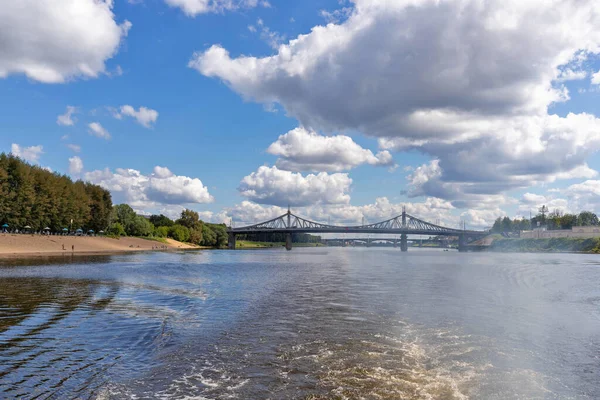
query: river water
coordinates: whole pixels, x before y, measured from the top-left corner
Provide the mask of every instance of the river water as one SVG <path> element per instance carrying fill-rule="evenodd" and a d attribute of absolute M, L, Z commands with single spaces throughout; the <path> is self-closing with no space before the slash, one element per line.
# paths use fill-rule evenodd
<path fill-rule="evenodd" d="M 591 255 L 462 253 L 412 249 L 407 254 L 390 248 L 297 248 L 290 252 L 281 250 L 182 252 L 4 262 L 0 267 L 0 398 L 117 399 L 600 399 L 600 257 Z"/>

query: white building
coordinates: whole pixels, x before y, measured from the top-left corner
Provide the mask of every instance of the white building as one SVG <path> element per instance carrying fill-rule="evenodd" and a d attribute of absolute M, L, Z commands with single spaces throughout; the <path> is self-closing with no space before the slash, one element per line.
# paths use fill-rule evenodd
<path fill-rule="evenodd" d="M 538 229 L 530 231 L 522 231 L 520 237 L 523 238 L 560 238 L 564 237 L 583 238 L 589 238 L 600 237 L 600 226 L 576 226 L 569 230 L 546 230 Z"/>

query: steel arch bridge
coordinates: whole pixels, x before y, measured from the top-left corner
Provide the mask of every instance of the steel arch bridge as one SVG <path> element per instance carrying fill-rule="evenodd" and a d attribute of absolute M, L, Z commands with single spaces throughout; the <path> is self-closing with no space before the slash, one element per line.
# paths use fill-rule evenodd
<path fill-rule="evenodd" d="M 379 234 L 400 234 L 401 250 L 406 252 L 408 248 L 407 235 L 422 235 L 455 236 L 459 237 L 459 251 L 466 251 L 466 245 L 469 241 L 478 239 L 489 234 L 489 231 L 478 231 L 450 228 L 430 223 L 408 214 L 403 210 L 402 214 L 384 221 L 371 224 L 351 226 L 344 226 L 324 224 L 308 220 L 294 214 L 288 209 L 287 213 L 276 218 L 253 225 L 238 228 L 228 227 L 229 249 L 235 249 L 236 236 L 240 234 L 257 233 L 286 233 L 286 249 L 291 250 L 292 246 L 291 237 L 293 233 L 346 233 Z"/>

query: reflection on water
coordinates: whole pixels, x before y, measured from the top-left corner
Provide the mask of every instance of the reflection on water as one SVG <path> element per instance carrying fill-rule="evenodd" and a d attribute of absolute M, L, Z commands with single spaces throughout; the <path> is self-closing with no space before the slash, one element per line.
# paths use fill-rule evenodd
<path fill-rule="evenodd" d="M 584 255 L 529 255 L 467 254 L 416 250 L 405 254 L 393 249 L 306 249 L 282 250 L 129 255 L 5 262 L 0 268 L 0 398 L 187 398 L 210 399 L 233 398 L 313 399 L 398 398 L 419 399 L 600 398 L 600 268 L 597 257 Z"/>

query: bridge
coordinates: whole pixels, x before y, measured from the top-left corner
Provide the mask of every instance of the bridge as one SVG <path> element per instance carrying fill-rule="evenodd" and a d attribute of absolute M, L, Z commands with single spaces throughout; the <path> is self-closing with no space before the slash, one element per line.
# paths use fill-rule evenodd
<path fill-rule="evenodd" d="M 292 233 L 308 233 L 319 234 L 323 233 L 382 234 L 400 235 L 400 247 L 403 252 L 408 251 L 408 235 L 455 236 L 459 239 L 459 251 L 466 251 L 468 242 L 487 236 L 489 231 L 475 231 L 450 228 L 430 223 L 410 215 L 404 209 L 401 215 L 392 218 L 378 223 L 354 226 L 343 226 L 324 224 L 308 220 L 294 214 L 288 209 L 287 213 L 273 219 L 253 225 L 237 228 L 229 227 L 228 232 L 229 249 L 236 249 L 236 236 L 240 234 L 269 233 L 284 233 L 286 237 L 286 249 L 292 250 Z"/>

